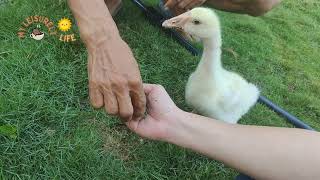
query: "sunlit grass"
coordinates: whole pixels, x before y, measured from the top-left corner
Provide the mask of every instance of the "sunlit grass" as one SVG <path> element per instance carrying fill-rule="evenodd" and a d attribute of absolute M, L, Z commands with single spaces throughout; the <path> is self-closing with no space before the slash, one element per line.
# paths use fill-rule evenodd
<path fill-rule="evenodd" d="M 74 20 L 70 11 L 64 1 L 34 0 L 13 0 L 0 8 L 0 125 L 9 124 L 18 127 L 18 137 L 14 139 L 0 135 L 0 178 L 43 179 L 172 179 L 231 179 L 238 173 L 222 164 L 173 145 L 146 140 L 142 141 L 123 126 L 119 120 L 91 107 L 88 100 L 86 61 L 87 55 L 84 45 L 79 41 L 72 43 L 63 43 L 53 37 L 38 41 L 28 38 L 21 41 L 16 34 L 24 18 L 31 15 L 41 15 L 48 16 L 56 22 L 63 17 Z M 320 46 L 320 5 L 314 1 L 287 1 L 265 16 L 257 18 L 222 12 L 218 12 L 221 18 L 223 33 L 223 47 L 230 50 L 223 52 L 223 63 L 226 68 L 240 73 L 247 79 L 260 87 L 262 93 L 318 130 L 320 129 L 320 101 L 319 97 L 320 81 Z M 139 10 L 129 1 L 124 1 L 124 6 L 116 18 L 122 37 L 128 42 L 140 66 L 142 77 L 145 82 L 163 84 L 179 107 L 189 110 L 184 101 L 184 89 L 188 76 L 196 67 L 200 57 L 194 57 L 160 30 L 149 24 Z M 288 123 L 262 105 L 257 105 L 239 122 L 245 124 L 292 127 Z"/>

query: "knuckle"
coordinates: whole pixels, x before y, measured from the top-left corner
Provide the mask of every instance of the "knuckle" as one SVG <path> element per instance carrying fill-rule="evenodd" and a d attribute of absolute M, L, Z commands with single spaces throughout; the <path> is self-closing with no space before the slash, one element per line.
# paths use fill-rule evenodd
<path fill-rule="evenodd" d="M 115 78 L 110 81 L 111 82 L 111 86 L 114 87 L 121 87 L 127 84 L 127 80 L 123 78 Z"/>
<path fill-rule="evenodd" d="M 89 80 L 89 88 L 96 88 L 100 85 L 97 85 L 100 83 L 98 83 L 94 80 Z"/>
<path fill-rule="evenodd" d="M 90 80 L 89 82 L 89 86 L 91 86 L 93 88 L 97 88 L 102 86 L 103 87 L 109 87 L 109 83 L 105 82 L 106 81 L 94 80 Z"/>
<path fill-rule="evenodd" d="M 128 82 L 130 87 L 134 88 L 135 89 L 140 88 L 138 87 L 142 87 L 142 82 L 138 79 L 132 79 L 134 80 L 129 80 L 129 82 Z"/>
<path fill-rule="evenodd" d="M 115 115 L 118 114 L 118 109 L 114 107 L 110 106 L 112 107 L 108 107 L 106 106 L 105 108 L 107 113 L 111 115 Z"/>
<path fill-rule="evenodd" d="M 108 86 L 109 88 L 110 84 L 106 82 L 99 82 L 100 85 L 107 88 Z"/>

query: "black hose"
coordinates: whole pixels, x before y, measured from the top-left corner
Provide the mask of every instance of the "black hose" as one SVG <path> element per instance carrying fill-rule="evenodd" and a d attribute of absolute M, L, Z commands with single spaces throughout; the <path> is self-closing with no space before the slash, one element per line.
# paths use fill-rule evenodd
<path fill-rule="evenodd" d="M 310 127 L 310 126 L 306 124 L 301 120 L 291 114 L 278 106 L 271 101 L 267 98 L 261 95 L 258 100 L 259 103 L 263 104 L 278 114 L 282 116 L 289 122 L 295 126 L 295 127 L 309 130 L 313 130 L 314 132 L 314 129 Z"/>
<path fill-rule="evenodd" d="M 196 56 L 202 53 L 199 50 L 192 46 L 192 44 L 187 41 L 181 34 L 174 30 L 170 29 L 166 29 L 162 27 L 162 23 L 168 18 L 164 16 L 164 15 L 160 13 L 154 8 L 150 6 L 146 6 L 141 0 L 132 0 L 143 12 L 146 16 L 149 21 L 153 24 L 161 28 L 169 35 L 173 38 L 181 45 L 187 49 L 192 55 Z"/>

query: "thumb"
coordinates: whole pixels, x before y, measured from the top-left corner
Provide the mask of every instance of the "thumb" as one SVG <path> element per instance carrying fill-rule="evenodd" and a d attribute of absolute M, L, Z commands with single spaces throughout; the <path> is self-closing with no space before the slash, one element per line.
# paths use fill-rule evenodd
<path fill-rule="evenodd" d="M 139 136 L 147 138 L 151 138 L 154 133 L 154 130 L 151 130 L 154 128 L 150 128 L 153 126 L 152 123 L 155 120 L 149 115 L 148 115 L 145 117 L 146 118 L 139 121 L 130 121 L 126 122 L 127 127 L 132 131 L 139 135 Z"/>

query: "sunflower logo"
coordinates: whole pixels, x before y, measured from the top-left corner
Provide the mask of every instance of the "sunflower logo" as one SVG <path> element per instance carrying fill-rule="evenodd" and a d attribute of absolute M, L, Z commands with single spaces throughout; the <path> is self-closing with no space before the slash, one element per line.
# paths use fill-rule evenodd
<path fill-rule="evenodd" d="M 70 20 L 67 18 L 63 18 L 59 20 L 58 25 L 59 30 L 63 31 L 64 32 L 65 32 L 71 29 L 72 24 Z"/>

